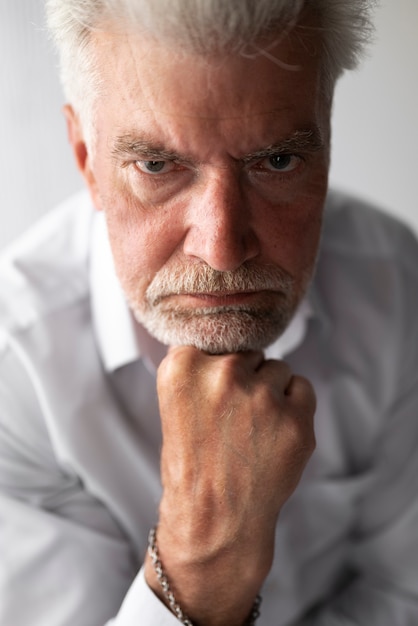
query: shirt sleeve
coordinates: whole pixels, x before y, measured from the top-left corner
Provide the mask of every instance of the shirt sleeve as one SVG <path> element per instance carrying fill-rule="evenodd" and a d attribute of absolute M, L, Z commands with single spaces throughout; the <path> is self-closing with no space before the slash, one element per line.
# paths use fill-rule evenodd
<path fill-rule="evenodd" d="M 143 571 L 127 538 L 105 506 L 90 494 L 76 476 L 58 465 L 36 392 L 36 386 L 19 355 L 7 344 L 0 347 L 0 624 L 18 626 L 105 626 L 156 626 L 178 626 L 178 621 L 168 608 L 158 599 L 146 583 Z"/>
<path fill-rule="evenodd" d="M 100 502 L 89 496 L 77 478 L 57 465 L 35 392 L 28 373 L 13 351 L 6 345 L 0 353 L 0 623 L 21 626 L 29 624 L 36 626 L 72 626 L 76 624 L 101 625 L 118 610 L 121 600 L 133 577 L 133 560 L 129 545 L 122 533 Z"/>
<path fill-rule="evenodd" d="M 131 547 L 124 534 L 103 504 L 88 493 L 77 477 L 58 466 L 30 376 L 14 351 L 6 344 L 0 347 L 0 624 L 17 626 L 46 626 L 102 626 L 118 612 L 124 597 L 139 567 Z M 140 623 L 147 624 L 145 613 Z"/>
<path fill-rule="evenodd" d="M 141 568 L 123 602 L 119 612 L 116 617 L 109 622 L 106 626 L 137 626 L 140 624 L 146 626 L 179 626 L 179 622 L 172 612 L 161 602 L 146 583 L 144 573 L 144 568 Z"/>

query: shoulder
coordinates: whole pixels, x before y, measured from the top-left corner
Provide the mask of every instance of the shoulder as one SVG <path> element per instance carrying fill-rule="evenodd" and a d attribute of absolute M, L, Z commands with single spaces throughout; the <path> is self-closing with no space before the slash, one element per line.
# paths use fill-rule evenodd
<path fill-rule="evenodd" d="M 328 255 L 367 263 L 372 260 L 400 264 L 407 270 L 418 275 L 418 243 L 416 237 L 409 227 L 393 216 L 386 213 L 369 203 L 340 192 L 330 191 L 327 201 L 324 216 L 324 222 L 321 251 L 324 256 Z"/>
<path fill-rule="evenodd" d="M 23 330 L 51 313 L 76 302 L 88 294 L 88 258 L 90 243 L 90 232 L 93 210 L 87 194 L 83 192 L 70 198 L 46 215 L 23 235 L 0 254 L 0 327 L 5 332 L 15 333 Z"/>
<path fill-rule="evenodd" d="M 392 216 L 365 202 L 341 193 L 330 192 L 325 209 L 322 237 L 315 279 L 315 287 L 322 295 L 323 300 L 340 313 L 342 308 L 374 309 L 375 314 L 386 314 L 387 320 L 392 315 L 400 315 L 402 307 L 409 310 L 418 308 L 418 301 L 416 294 L 418 287 L 418 241 L 413 232 L 403 223 Z"/>
<path fill-rule="evenodd" d="M 312 287 L 312 294 L 330 331 L 331 344 L 336 359 L 344 371 L 356 371 L 361 381 L 369 381 L 369 391 L 374 388 L 379 390 L 378 398 L 374 398 L 376 405 L 384 399 L 392 398 L 394 393 L 410 384 L 411 377 L 416 377 L 418 354 L 415 341 L 410 339 L 418 336 L 418 244 L 414 233 L 403 223 L 367 203 L 342 194 L 331 192 L 326 206 L 321 246 L 315 278 Z M 376 386 L 376 379 L 386 382 Z"/>

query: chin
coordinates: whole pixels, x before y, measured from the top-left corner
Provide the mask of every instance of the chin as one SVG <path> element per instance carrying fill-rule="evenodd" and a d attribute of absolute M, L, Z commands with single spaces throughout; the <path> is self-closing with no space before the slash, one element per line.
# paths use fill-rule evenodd
<path fill-rule="evenodd" d="M 172 346 L 187 345 L 193 346 L 203 351 L 213 354 L 233 353 L 235 352 L 261 350 L 267 347 L 281 335 L 287 326 L 293 314 L 293 310 L 279 311 L 251 311 L 233 310 L 188 312 L 172 310 L 150 315 L 136 315 L 139 322 L 147 329 L 149 333 L 162 343 Z"/>

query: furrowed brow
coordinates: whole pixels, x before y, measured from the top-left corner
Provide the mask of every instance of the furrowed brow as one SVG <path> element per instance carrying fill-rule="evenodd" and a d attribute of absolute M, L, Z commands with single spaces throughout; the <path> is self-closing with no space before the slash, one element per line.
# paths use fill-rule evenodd
<path fill-rule="evenodd" d="M 125 158 L 137 158 L 138 160 L 161 161 L 176 161 L 180 163 L 188 163 L 193 162 L 193 158 L 186 155 L 180 155 L 173 151 L 169 150 L 162 145 L 147 139 L 132 135 L 122 135 L 117 138 L 111 155 L 116 159 Z M 315 152 L 320 151 L 325 146 L 319 129 L 307 130 L 297 131 L 290 136 L 276 143 L 271 144 L 265 148 L 249 153 L 240 159 L 240 161 L 246 163 L 279 154 L 293 154 Z"/>
<path fill-rule="evenodd" d="M 277 142 L 257 151 L 248 154 L 242 159 L 244 162 L 248 162 L 260 159 L 279 154 L 294 154 L 316 152 L 324 148 L 324 142 L 318 128 L 314 130 L 297 131 L 292 135 L 284 140 Z"/>
<path fill-rule="evenodd" d="M 184 161 L 185 159 L 176 153 L 167 149 L 160 145 L 154 143 L 145 139 L 140 139 L 129 135 L 117 137 L 112 153 L 114 158 L 119 158 L 136 157 L 141 160 L 169 160 Z"/>

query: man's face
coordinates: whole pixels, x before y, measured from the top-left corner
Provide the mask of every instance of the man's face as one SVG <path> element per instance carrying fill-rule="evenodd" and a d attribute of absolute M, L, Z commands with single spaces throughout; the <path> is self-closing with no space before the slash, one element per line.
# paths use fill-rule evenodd
<path fill-rule="evenodd" d="M 306 288 L 316 259 L 329 160 L 329 104 L 321 94 L 319 59 L 295 37 L 269 46 L 266 54 L 236 55 L 205 59 L 147 39 L 106 33 L 98 35 L 95 41 L 105 92 L 96 105 L 96 146 L 90 155 L 86 152 L 81 164 L 97 208 L 105 212 L 118 276 L 137 319 L 157 338 L 170 345 L 190 344 L 213 353 L 266 347 L 284 330 Z M 76 121 L 69 112 L 72 143 L 77 144 Z"/>

